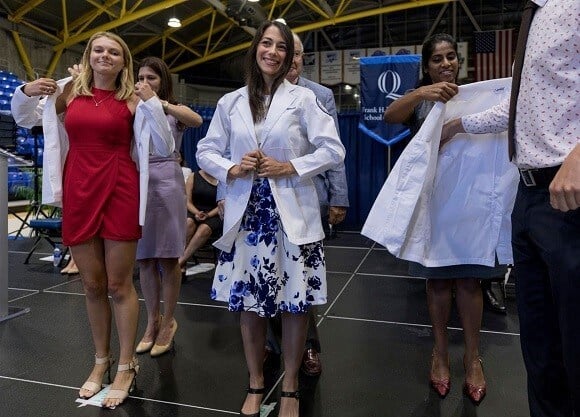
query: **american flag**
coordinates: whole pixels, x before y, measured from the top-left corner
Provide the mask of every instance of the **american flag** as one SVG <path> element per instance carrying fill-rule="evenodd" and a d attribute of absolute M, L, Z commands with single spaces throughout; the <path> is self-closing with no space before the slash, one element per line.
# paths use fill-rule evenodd
<path fill-rule="evenodd" d="M 512 73 L 513 53 L 513 29 L 502 30 L 475 32 L 475 52 L 476 56 L 475 63 L 475 80 L 480 81 L 498 78 L 510 77 Z"/>

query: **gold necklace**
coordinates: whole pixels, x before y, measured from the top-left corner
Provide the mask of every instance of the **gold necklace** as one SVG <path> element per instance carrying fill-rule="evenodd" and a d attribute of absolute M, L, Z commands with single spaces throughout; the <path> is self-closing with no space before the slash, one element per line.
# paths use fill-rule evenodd
<path fill-rule="evenodd" d="M 96 100 L 95 100 L 94 96 L 95 95 L 91 96 L 93 101 L 95 105 L 95 107 L 97 107 L 106 100 L 113 96 L 113 95 L 115 92 L 116 91 L 112 91 L 106 96 L 102 99 L 98 101 Z"/>

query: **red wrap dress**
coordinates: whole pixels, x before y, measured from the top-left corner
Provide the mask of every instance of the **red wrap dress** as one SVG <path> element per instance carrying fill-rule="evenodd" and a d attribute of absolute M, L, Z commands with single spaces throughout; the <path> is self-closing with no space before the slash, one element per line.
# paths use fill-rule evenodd
<path fill-rule="evenodd" d="M 69 151 L 65 163 L 63 179 L 63 223 L 62 228 L 63 244 L 72 246 L 82 243 L 96 236 L 106 239 L 120 241 L 138 240 L 141 236 L 141 228 L 139 224 L 139 176 L 135 162 L 131 158 L 130 151 L 133 138 L 133 115 L 127 106 L 126 101 L 115 100 L 114 92 L 92 88 L 94 97 L 80 96 L 73 99 L 67 108 L 64 122 L 69 141 Z"/>

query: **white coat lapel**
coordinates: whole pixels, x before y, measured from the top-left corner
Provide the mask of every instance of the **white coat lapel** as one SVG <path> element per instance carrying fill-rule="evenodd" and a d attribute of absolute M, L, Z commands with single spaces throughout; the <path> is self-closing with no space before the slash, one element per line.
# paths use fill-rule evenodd
<path fill-rule="evenodd" d="M 296 98 L 296 97 L 292 92 L 296 87 L 284 79 L 284 82 L 280 85 L 275 93 L 269 108 L 264 125 L 262 133 L 262 146 L 266 142 L 273 127 L 279 120 L 282 115 Z"/>
<path fill-rule="evenodd" d="M 255 144 L 255 148 L 259 147 L 258 146 L 258 142 L 255 131 L 255 128 L 249 103 L 248 88 L 246 87 L 240 91 L 241 98 L 241 102 L 242 101 L 238 107 L 241 117 L 249 133 L 249 137 L 253 138 Z"/>

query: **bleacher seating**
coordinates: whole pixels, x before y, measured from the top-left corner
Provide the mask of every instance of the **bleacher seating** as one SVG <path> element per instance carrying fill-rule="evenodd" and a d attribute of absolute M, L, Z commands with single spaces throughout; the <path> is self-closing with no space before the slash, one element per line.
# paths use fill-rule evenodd
<path fill-rule="evenodd" d="M 30 129 L 15 126 L 12 118 L 10 105 L 15 89 L 24 83 L 17 75 L 5 70 L 0 70 L 0 116 L 2 121 L 1 125 L 4 126 L 5 119 L 9 118 L 11 125 L 15 127 L 11 130 L 10 135 L 1 135 L 0 146 L 14 155 L 30 160 L 35 158 L 35 139 Z M 11 166 L 9 170 L 8 181 L 8 192 L 10 197 L 18 194 L 18 190 L 22 188 L 32 188 L 34 185 L 34 173 L 27 170 Z M 42 159 L 44 139 L 41 133 L 37 138 L 38 144 L 38 149 L 36 163 L 38 167 L 42 166 Z"/>
<path fill-rule="evenodd" d="M 20 171 L 17 167 L 13 170 L 9 170 L 8 175 L 8 193 L 14 195 L 18 193 L 18 188 L 21 187 L 32 188 L 34 185 L 34 176 L 33 172 L 25 171 Z"/>
<path fill-rule="evenodd" d="M 215 111 L 215 107 L 207 106 L 195 105 L 191 105 L 190 108 L 202 116 L 203 120 L 206 121 L 210 121 Z"/>
<path fill-rule="evenodd" d="M 0 70 L 0 111 L 5 113 L 10 111 L 10 103 L 15 90 L 19 86 L 24 83 L 14 74 L 6 71 Z"/>

